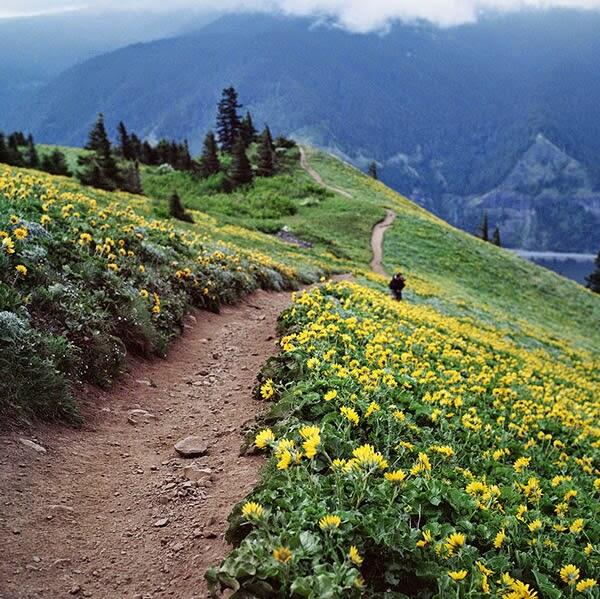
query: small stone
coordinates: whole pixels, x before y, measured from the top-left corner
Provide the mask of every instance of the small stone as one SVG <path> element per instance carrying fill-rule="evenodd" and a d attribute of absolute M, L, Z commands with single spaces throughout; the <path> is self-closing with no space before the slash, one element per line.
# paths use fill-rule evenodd
<path fill-rule="evenodd" d="M 72 586 L 69 592 L 71 595 L 75 595 L 81 592 L 81 586 L 77 584 L 76 584 Z"/>
<path fill-rule="evenodd" d="M 211 474 L 211 468 L 200 468 L 194 464 L 195 465 L 188 466 L 184 468 L 184 476 L 190 481 L 197 481 L 210 476 Z"/>
<path fill-rule="evenodd" d="M 155 521 L 154 524 L 155 527 L 162 527 L 166 526 L 169 522 L 169 519 L 167 518 L 162 518 Z"/>
<path fill-rule="evenodd" d="M 177 442 L 174 447 L 177 452 L 183 457 L 189 458 L 206 455 L 208 452 L 208 445 L 204 440 L 196 436 L 189 436 Z"/>
<path fill-rule="evenodd" d="M 30 448 L 39 453 L 45 454 L 48 451 L 44 447 L 28 439 L 24 438 L 19 438 L 19 441 L 25 446 Z"/>

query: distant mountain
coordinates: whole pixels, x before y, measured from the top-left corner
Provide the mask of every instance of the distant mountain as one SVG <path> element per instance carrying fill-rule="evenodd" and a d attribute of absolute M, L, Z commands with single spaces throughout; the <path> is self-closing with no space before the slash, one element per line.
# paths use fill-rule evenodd
<path fill-rule="evenodd" d="M 474 230 L 486 208 L 490 214 L 491 225 L 500 224 L 505 242 L 540 249 L 596 252 L 600 246 L 600 219 L 597 208 L 600 178 L 600 12 L 557 11 L 521 12 L 444 30 L 427 24 L 394 24 L 386 34 L 352 34 L 335 27 L 306 20 L 254 15 L 229 15 L 191 34 L 132 46 L 93 58 L 64 72 L 13 110 L 10 120 L 47 142 L 80 144 L 98 112 L 103 111 L 111 128 L 122 118 L 131 128 L 150 138 L 165 135 L 188 138 L 193 149 L 198 149 L 205 130 L 213 124 L 216 102 L 222 87 L 233 83 L 258 124 L 268 121 L 273 128 L 329 149 L 363 167 L 371 160 L 379 162 L 382 180 L 464 228 Z M 581 223 L 565 235 L 563 227 Z"/>
<path fill-rule="evenodd" d="M 191 18 L 189 13 L 174 11 L 167 15 L 140 11 L 115 11 L 87 9 L 82 9 L 56 14 L 0 19 L 0 127 L 10 128 L 12 123 L 8 121 L 8 110 L 36 91 L 66 69 L 92 57 L 137 42 L 147 41 L 189 31 L 190 27 L 201 27 L 215 18 L 208 14 Z"/>

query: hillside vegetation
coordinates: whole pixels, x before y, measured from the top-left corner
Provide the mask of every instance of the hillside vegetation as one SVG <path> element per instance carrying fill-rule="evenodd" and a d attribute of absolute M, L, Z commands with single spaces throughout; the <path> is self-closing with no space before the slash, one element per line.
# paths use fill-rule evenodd
<path fill-rule="evenodd" d="M 120 369 L 126 351 L 163 354 L 169 339 L 179 332 L 185 311 L 194 306 L 214 309 L 256 288 L 290 289 L 329 273 L 353 273 L 354 281 L 328 282 L 296 295 L 292 306 L 281 317 L 281 351 L 260 374 L 260 398 L 271 403 L 247 443 L 270 456 L 261 481 L 252 495 L 232 512 L 229 536 L 237 548 L 207 576 L 215 593 L 228 586 L 236 597 L 340 597 L 351 596 L 436 598 L 496 596 L 513 599 L 599 596 L 595 576 L 600 565 L 599 471 L 600 299 L 588 290 L 450 226 L 378 182 L 330 156 L 307 149 L 309 161 L 329 185 L 347 190 L 352 199 L 320 188 L 298 165 L 298 149 L 287 150 L 279 173 L 225 195 L 181 172 L 162 172 L 152 166 L 141 170 L 146 197 L 84 188 L 70 180 L 0 166 L 0 229 L 3 237 L 0 258 L 1 377 L 17 384 L 4 398 L 3 408 L 54 416 L 77 413 L 70 396 L 75 381 L 86 380 L 107 384 Z M 402 270 L 409 281 L 404 302 L 398 303 L 387 297 L 387 279 L 368 271 L 370 231 L 390 208 L 398 215 L 383 244 L 387 271 Z M 166 201 L 176 190 L 196 223 L 176 223 L 167 218 Z M 309 247 L 286 244 L 270 234 L 283 230 Z M 44 380 L 54 381 L 56 391 L 40 393 Z M 26 381 L 40 387 L 28 395 Z"/>

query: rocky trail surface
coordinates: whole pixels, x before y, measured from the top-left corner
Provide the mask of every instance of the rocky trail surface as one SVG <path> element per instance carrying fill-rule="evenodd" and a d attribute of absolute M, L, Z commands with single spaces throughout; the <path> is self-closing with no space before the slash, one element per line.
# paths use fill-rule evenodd
<path fill-rule="evenodd" d="M 208 597 L 203 575 L 207 568 L 218 563 L 229 549 L 223 538 L 231 508 L 254 487 L 263 458 L 239 455 L 245 429 L 262 407 L 252 396 L 256 375 L 267 358 L 276 352 L 276 319 L 290 301 L 289 293 L 257 292 L 236 306 L 224 308 L 220 315 L 202 312 L 187 317 L 184 335 L 173 343 L 166 360 L 129 360 L 128 371 L 108 393 L 89 387 L 83 400 L 86 423 L 81 430 L 45 424 L 0 435 L 0 598 L 93 597 L 101 598 Z M 181 452 L 189 451 L 196 457 L 182 457 L 174 445 L 190 436 L 197 437 L 177 446 Z"/>

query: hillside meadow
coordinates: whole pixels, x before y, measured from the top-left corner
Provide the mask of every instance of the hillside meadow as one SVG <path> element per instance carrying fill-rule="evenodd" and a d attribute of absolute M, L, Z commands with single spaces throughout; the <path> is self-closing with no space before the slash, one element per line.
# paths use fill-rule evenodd
<path fill-rule="evenodd" d="M 246 445 L 268 457 L 259 486 L 231 512 L 229 536 L 235 550 L 207 575 L 215 594 L 228 587 L 235 597 L 486 597 L 523 598 L 598 597 L 600 472 L 599 467 L 600 299 L 586 289 L 452 227 L 357 170 L 324 153 L 307 149 L 310 162 L 328 184 L 348 190 L 352 199 L 322 189 L 299 167 L 297 149 L 287 151 L 279 174 L 227 195 L 184 173 L 142 169 L 143 196 L 85 188 L 70 180 L 0 165 L 0 343 L 0 376 L 14 385 L 2 398 L 3 413 L 78 420 L 76 393 L 81 380 L 109 385 L 122 369 L 127 352 L 163 356 L 171 339 L 181 332 L 183 315 L 192 307 L 214 310 L 257 289 L 291 290 L 334 273 L 353 273 L 353 281 L 325 282 L 298 293 L 280 319 L 280 352 L 262 368 L 257 395 L 265 408 Z M 398 214 L 384 241 L 384 261 L 388 272 L 402 270 L 409 281 L 403 303 L 387 296 L 387 279 L 368 271 L 371 227 L 383 218 L 387 208 Z M 169 219 L 166 201 L 176 190 L 196 222 L 190 225 Z M 284 229 L 312 247 L 285 244 L 272 234 Z"/>

